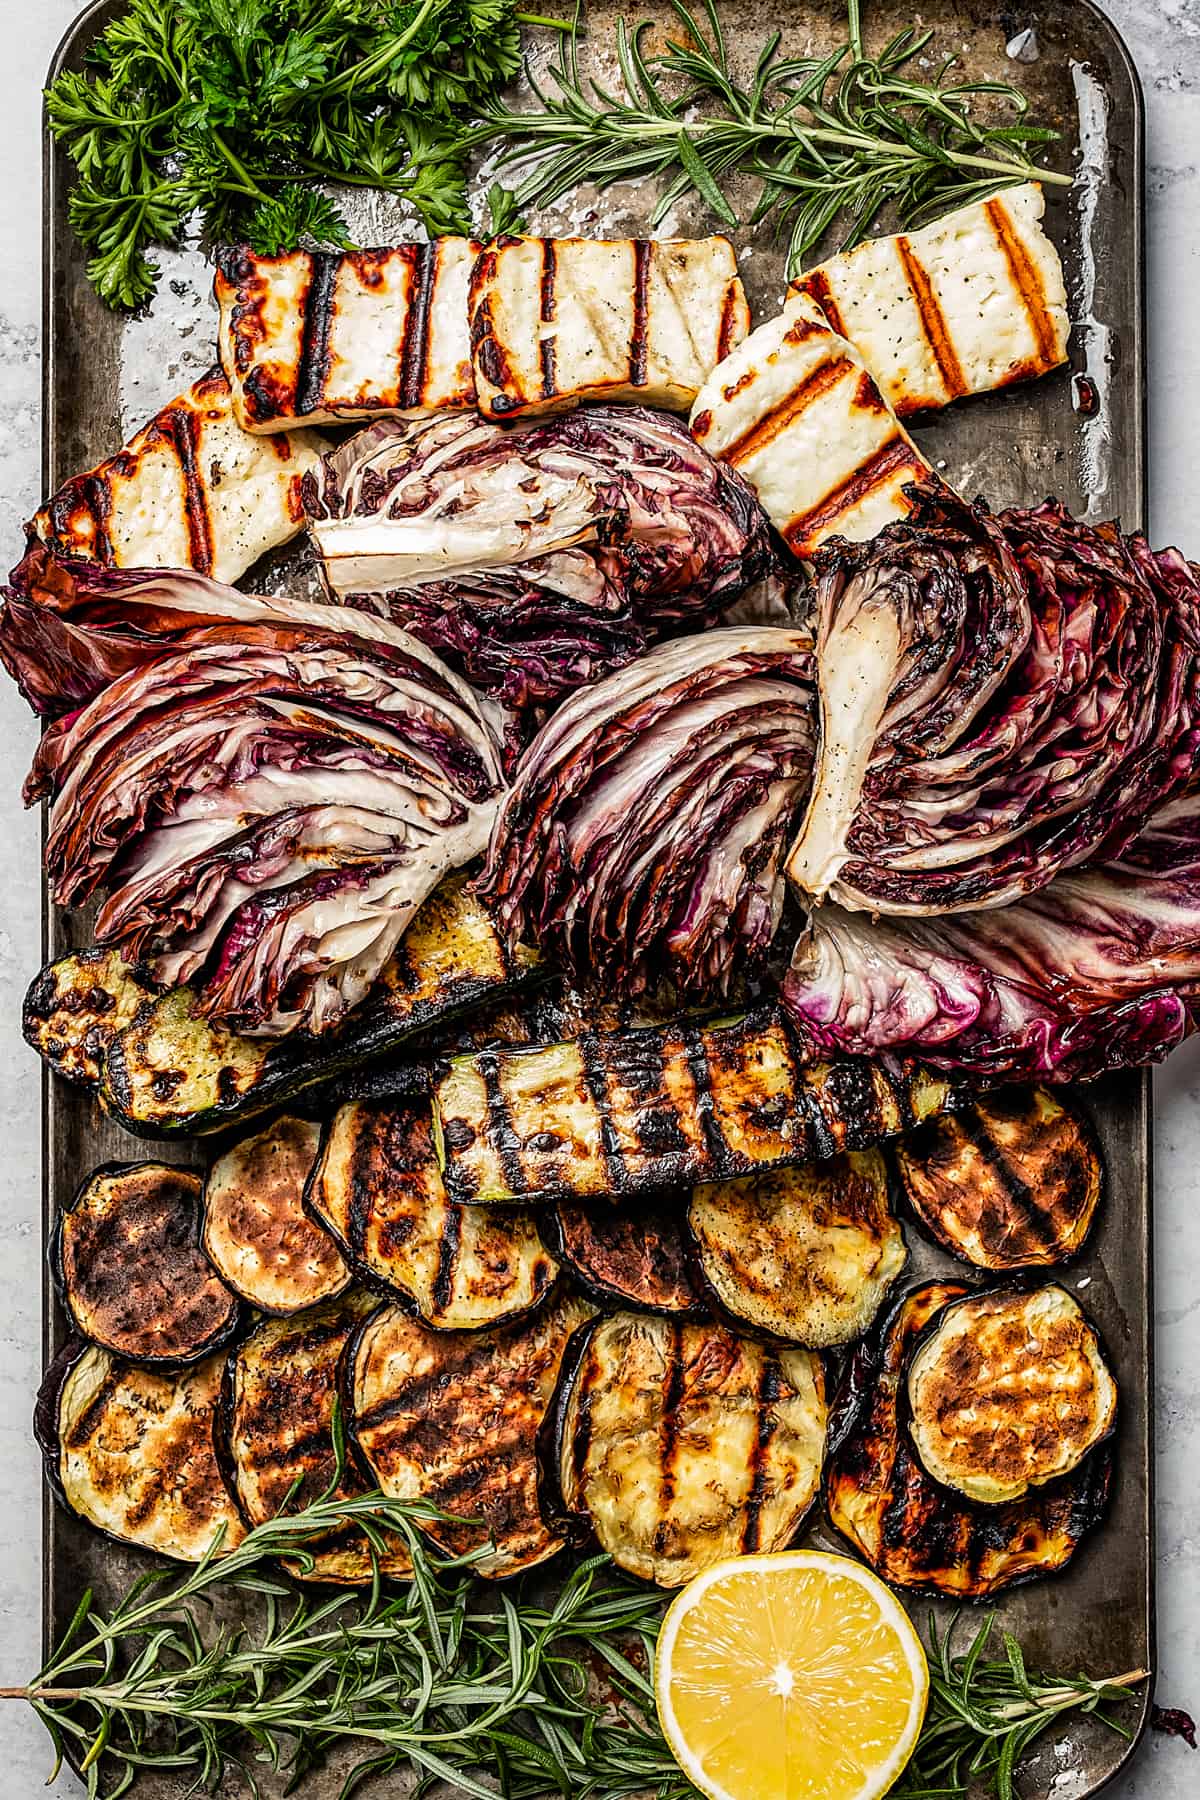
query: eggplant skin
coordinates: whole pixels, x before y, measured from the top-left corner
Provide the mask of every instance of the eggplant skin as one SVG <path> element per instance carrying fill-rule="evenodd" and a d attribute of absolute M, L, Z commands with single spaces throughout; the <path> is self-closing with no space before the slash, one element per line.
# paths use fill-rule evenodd
<path fill-rule="evenodd" d="M 334 1407 L 339 1397 L 341 1362 L 355 1330 L 378 1305 L 374 1297 L 359 1288 L 293 1317 L 268 1319 L 228 1358 L 222 1390 L 218 1448 L 226 1478 L 245 1523 L 251 1527 L 267 1522 L 285 1509 L 295 1511 L 326 1494 L 338 1470 L 333 1430 Z M 349 1526 L 309 1546 L 312 1566 L 297 1558 L 285 1561 L 290 1573 L 307 1580 L 343 1586 L 369 1584 L 376 1570 L 370 1544 L 362 1531 Z M 387 1552 L 379 1558 L 379 1573 L 394 1580 L 411 1576 L 411 1560 L 402 1538 L 389 1536 Z M 344 1461 L 337 1496 L 354 1497 L 366 1492 L 366 1483 L 352 1459 Z"/>
<path fill-rule="evenodd" d="M 523 1208 L 460 1207 L 448 1201 L 434 1155 L 428 1099 L 406 1102 L 353 1101 L 341 1106 L 328 1125 L 304 1200 L 311 1217 L 329 1233 L 360 1278 L 394 1296 L 435 1330 L 476 1330 L 519 1318 L 545 1303 L 558 1278 L 558 1264 L 544 1245 L 532 1212 Z"/>
<path fill-rule="evenodd" d="M 51 1252 L 65 1308 L 82 1336 L 128 1361 L 154 1366 L 177 1366 L 200 1359 L 230 1341 L 242 1323 L 242 1305 L 214 1269 L 200 1245 L 201 1178 L 193 1172 L 162 1163 L 106 1164 L 88 1176 L 69 1208 L 63 1211 Z"/>
<path fill-rule="evenodd" d="M 37 1400 L 33 1427 L 50 1483 L 60 1503 L 111 1538 L 184 1562 L 198 1562 L 210 1549 L 218 1531 L 223 1529 L 222 1551 L 233 1550 L 245 1535 L 242 1521 L 225 1484 L 216 1451 L 215 1432 L 224 1361 L 220 1354 L 173 1372 L 134 1367 L 77 1338 L 68 1343 L 46 1373 Z"/>
<path fill-rule="evenodd" d="M 615 1305 L 659 1314 L 697 1318 L 708 1316 L 709 1307 L 690 1271 L 680 1197 L 668 1194 L 610 1209 L 594 1204 L 563 1202 L 542 1212 L 541 1236 L 554 1255 L 567 1265 L 576 1282 L 600 1305 Z"/>
<path fill-rule="evenodd" d="M 1114 1469 L 1111 1440 L 1099 1446 L 1072 1473 L 1016 1501 L 998 1506 L 977 1505 L 934 1482 L 920 1465 L 906 1428 L 904 1385 L 913 1347 L 943 1308 L 968 1294 L 960 1284 L 934 1283 L 911 1290 L 854 1355 L 836 1408 L 824 1488 L 830 1523 L 883 1579 L 896 1588 L 962 1600 L 981 1600 L 1010 1587 L 1049 1576 L 1069 1564 L 1084 1537 L 1104 1520 Z"/>
<path fill-rule="evenodd" d="M 545 1561 L 563 1547 L 564 1535 L 546 1522 L 539 1503 L 538 1439 L 570 1338 L 594 1311 L 586 1301 L 563 1290 L 530 1319 L 481 1332 L 435 1333 L 397 1306 L 384 1306 L 362 1324 L 346 1355 L 345 1376 L 347 1415 L 356 1449 L 379 1487 L 394 1498 L 422 1498 L 464 1523 L 436 1521 L 422 1527 L 435 1542 L 453 1554 L 485 1550 L 475 1571 L 498 1580 Z"/>
<path fill-rule="evenodd" d="M 827 1422 L 823 1367 L 818 1357 L 796 1347 L 776 1348 L 736 1336 L 721 1326 L 624 1313 L 597 1320 L 574 1347 L 553 1411 L 558 1498 L 567 1512 L 588 1519 L 600 1547 L 633 1574 L 669 1587 L 681 1586 L 722 1557 L 781 1549 L 797 1535 L 819 1489 Z"/>
<path fill-rule="evenodd" d="M 959 1112 L 928 1123 L 895 1147 L 895 1163 L 906 1197 L 918 1220 L 945 1248 L 976 1267 L 998 1272 L 1063 1263 L 1079 1253 L 1092 1227 L 1105 1185 L 1101 1152 L 1089 1120 L 1063 1093 L 1033 1087 L 1000 1089 Z"/>
<path fill-rule="evenodd" d="M 351 1273 L 330 1236 L 302 1208 L 304 1188 L 319 1148 L 320 1128 L 308 1120 L 286 1116 L 233 1146 L 212 1166 L 204 1183 L 202 1240 L 205 1253 L 227 1285 L 244 1300 L 267 1314 L 288 1315 L 338 1295 L 350 1285 Z"/>
<path fill-rule="evenodd" d="M 687 1214 L 696 1265 L 717 1310 L 746 1328 L 819 1350 L 847 1344 L 865 1333 L 908 1260 L 902 1229 L 890 1210 L 887 1168 L 879 1150 L 848 1153 L 827 1163 L 767 1170 L 735 1181 L 696 1187 Z"/>
<path fill-rule="evenodd" d="M 915 1349 L 907 1376 L 909 1431 L 926 1472 L 954 1492 L 988 1505 L 1018 1500 L 1030 1491 L 1071 1472 L 1115 1427 L 1118 1391 L 1095 1330 L 1070 1293 L 1053 1282 L 1027 1290 L 994 1291 L 964 1298 L 943 1308 Z"/>
<path fill-rule="evenodd" d="M 43 968 L 31 983 L 23 1003 L 22 1026 L 24 1038 L 54 1073 L 78 1086 L 94 1087 L 100 1078 L 107 1047 L 155 991 L 148 976 L 111 949 L 91 948 L 65 955 Z"/>

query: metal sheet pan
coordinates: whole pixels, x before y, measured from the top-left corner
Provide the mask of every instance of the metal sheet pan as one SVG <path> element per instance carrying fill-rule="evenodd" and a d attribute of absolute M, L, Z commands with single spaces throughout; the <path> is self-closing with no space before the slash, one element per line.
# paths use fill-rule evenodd
<path fill-rule="evenodd" d="M 1079 179 L 1069 197 L 1053 192 L 1048 225 L 1065 252 L 1074 319 L 1072 365 L 1091 377 L 1100 405 L 1090 417 L 1073 410 L 1070 373 L 959 406 L 917 427 L 923 446 L 951 482 L 996 504 L 1033 501 L 1052 491 L 1090 518 L 1118 516 L 1128 528 L 1144 521 L 1143 128 L 1138 78 L 1118 33 L 1088 0 L 1054 0 L 1021 9 L 974 0 L 933 0 L 915 17 L 937 30 L 939 46 L 957 51 L 972 71 L 1018 77 L 1041 116 L 1060 126 Z M 1100 1673 L 1154 1665 L 1150 1081 L 1147 1076 L 1108 1080 L 1087 1094 L 1107 1159 L 1108 1190 L 1102 1219 L 1084 1260 L 1065 1277 L 1098 1321 L 1116 1363 L 1122 1395 L 1116 1490 L 1108 1523 L 1062 1578 L 1011 1593 L 999 1608 L 1001 1623 L 1020 1633 L 1033 1660 Z M 207 304 L 208 271 L 196 250 L 165 254 L 162 291 L 148 316 L 125 322 L 102 309 L 90 290 L 65 217 L 70 170 L 52 148 L 45 169 L 44 473 L 47 490 L 120 443 L 122 435 L 209 364 L 214 321 Z M 140 1152 L 87 1098 L 49 1081 L 45 1093 L 44 1229 L 95 1163 Z M 45 1516 L 45 1631 L 56 1638 L 87 1584 L 103 1597 L 124 1585 L 145 1560 L 95 1535 L 47 1501 Z M 1025 1792 L 1076 1800 L 1107 1785 L 1133 1748 L 1083 1722 L 1050 1736 Z M 840 0 L 745 0 L 726 11 L 749 58 L 765 34 L 782 24 L 791 50 L 828 46 L 842 30 Z M 645 225 L 646 191 L 630 188 L 604 197 L 581 195 L 538 221 L 543 230 L 629 231 Z M 742 233 L 743 268 L 757 318 L 776 309 L 784 287 L 782 254 L 768 238 Z M 412 234 L 397 209 L 377 196 L 360 201 L 355 225 L 364 244 Z M 71 27 L 52 68 L 79 67 L 95 31 L 117 10 L 116 0 L 102 0 Z M 46 954 L 57 955 L 85 940 L 85 922 L 46 908 Z M 906 0 L 878 0 L 868 8 L 872 32 L 888 33 L 915 18 Z M 1019 26 L 1035 27 L 1041 55 L 1031 65 L 1006 62 L 1005 45 Z M 146 1800 L 177 1800 L 188 1784 L 172 1776 L 147 1776 L 136 1790 Z M 45 1297 L 45 1350 L 50 1358 L 66 1333 L 50 1282 Z M 915 1276 L 949 1266 L 909 1229 Z M 667 224 L 679 236 L 707 227 L 685 203 Z M 611 44 L 614 9 L 592 8 L 597 45 Z M 278 586 L 290 575 L 287 556 L 256 575 L 263 585 Z M 340 1775 L 333 1765 L 305 1791 L 337 1793 Z M 180 1146 L 166 1152 L 182 1161 L 203 1161 L 203 1147 Z M 667 15 L 661 0 L 637 0 L 633 13 Z M 1148 1701 L 1140 1716 L 1128 1715 L 1135 1734 L 1144 1728 Z"/>

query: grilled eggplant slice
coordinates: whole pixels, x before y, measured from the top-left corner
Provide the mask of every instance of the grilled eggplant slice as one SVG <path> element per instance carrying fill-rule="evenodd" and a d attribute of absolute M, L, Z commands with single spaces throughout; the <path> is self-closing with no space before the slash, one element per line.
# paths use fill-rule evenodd
<path fill-rule="evenodd" d="M 111 949 L 91 948 L 65 955 L 41 970 L 29 987 L 23 1006 L 22 1025 L 25 1039 L 55 1073 L 78 1085 L 93 1086 L 98 1082 L 107 1046 L 155 991 L 145 974 Z"/>
<path fill-rule="evenodd" d="M 779 1549 L 795 1537 L 819 1488 L 827 1419 L 821 1360 L 800 1349 L 775 1349 L 736 1336 L 715 1323 L 697 1324 L 625 1313 L 597 1320 L 573 1345 L 554 1406 L 555 1475 L 566 1512 L 588 1518 L 601 1547 L 629 1572 L 664 1586 L 679 1586 L 724 1556 Z"/>
<path fill-rule="evenodd" d="M 1000 1272 L 1059 1263 L 1077 1254 L 1088 1236 L 1103 1190 L 1103 1162 L 1090 1121 L 1062 1095 L 1041 1087 L 1004 1089 L 985 1096 L 959 1114 L 932 1122 L 896 1145 L 895 1158 L 904 1192 L 917 1218 L 945 1248 L 977 1267 Z"/>
<path fill-rule="evenodd" d="M 447 1199 L 433 1150 L 428 1100 L 405 1103 L 354 1101 L 341 1107 L 331 1122 L 306 1197 L 310 1213 L 339 1244 L 349 1262 L 364 1279 L 391 1291 L 428 1324 L 438 1330 L 473 1330 L 518 1318 L 543 1302 L 557 1279 L 557 1265 L 542 1243 L 533 1215 L 528 1210 L 456 1206 Z"/>
<path fill-rule="evenodd" d="M 110 1164 L 93 1171 L 60 1221 L 53 1251 L 66 1307 L 79 1334 L 123 1359 L 148 1365 L 177 1365 L 204 1357 L 231 1339 L 241 1321 L 241 1305 L 208 1260 L 200 1244 L 201 1177 L 167 1164 Z"/>
<path fill-rule="evenodd" d="M 244 1535 L 242 1522 L 222 1477 L 215 1446 L 215 1427 L 225 1356 L 216 1355 L 173 1373 L 133 1366 L 82 1340 L 72 1340 L 48 1370 L 38 1396 L 34 1427 L 51 1485 L 63 1505 L 111 1537 L 184 1562 L 201 1561 L 220 1530 L 222 1551 L 234 1549 Z"/>
<path fill-rule="evenodd" d="M 924 1469 L 938 1482 L 985 1505 L 1003 1505 L 1070 1473 L 1114 1429 L 1118 1391 L 1095 1330 L 1071 1294 L 1055 1283 L 1027 1291 L 995 1292 L 967 1297 L 943 1309 L 914 1353 L 907 1379 L 910 1432 Z"/>
<path fill-rule="evenodd" d="M 342 1293 L 352 1278 L 332 1238 L 303 1209 L 303 1193 L 319 1148 L 320 1128 L 310 1121 L 286 1116 L 229 1149 L 211 1168 L 204 1186 L 202 1243 L 207 1256 L 229 1287 L 252 1305 L 269 1314 L 289 1315 Z"/>
<path fill-rule="evenodd" d="M 659 1314 L 704 1317 L 710 1311 L 690 1271 L 683 1215 L 677 1196 L 664 1195 L 613 1210 L 590 1204 L 566 1202 L 543 1212 L 542 1235 L 554 1254 L 567 1265 L 580 1286 L 600 1304 L 615 1304 Z"/>
<path fill-rule="evenodd" d="M 825 1164 L 771 1169 L 735 1181 L 701 1186 L 694 1190 L 687 1217 L 699 1270 L 719 1309 L 744 1327 L 821 1350 L 849 1343 L 867 1331 L 891 1285 L 905 1267 L 907 1252 L 900 1226 L 890 1210 L 887 1169 L 879 1150 L 849 1153 Z"/>
<path fill-rule="evenodd" d="M 354 1331 L 379 1303 L 363 1290 L 354 1290 L 296 1317 L 267 1320 L 229 1357 L 222 1399 L 222 1430 L 218 1440 L 230 1487 L 248 1526 L 263 1524 L 285 1510 L 295 1511 L 325 1495 L 338 1470 L 333 1427 L 341 1360 Z M 310 1547 L 313 1567 L 289 1560 L 289 1570 L 308 1579 L 343 1585 L 359 1585 L 373 1579 L 374 1565 L 370 1543 L 362 1531 L 349 1526 Z M 389 1533 L 387 1552 L 379 1557 L 379 1573 L 401 1580 L 411 1575 L 411 1562 L 404 1541 Z M 353 1461 L 343 1463 L 336 1497 L 353 1498 L 366 1491 L 366 1484 Z"/>
<path fill-rule="evenodd" d="M 546 1524 L 539 1507 L 537 1440 L 571 1334 L 591 1316 L 591 1306 L 572 1294 L 562 1293 L 531 1319 L 480 1333 L 432 1333 L 398 1306 L 383 1307 L 362 1325 L 347 1358 L 347 1409 L 355 1444 L 381 1490 L 394 1497 L 426 1499 L 445 1513 L 463 1516 L 464 1524 L 437 1522 L 424 1527 L 434 1540 L 455 1555 L 490 1546 L 477 1571 L 499 1579 L 542 1562 L 561 1549 L 564 1539 Z"/>
<path fill-rule="evenodd" d="M 449 1194 L 457 1202 L 508 1203 L 527 1198 L 619 1197 L 740 1176 L 764 1165 L 822 1160 L 896 1134 L 955 1103 L 956 1091 L 948 1079 L 916 1068 L 897 1075 L 861 1059 L 804 1064 L 781 1012 L 771 1008 L 727 1023 L 583 1034 L 573 1041 L 540 1047 L 485 1050 L 453 1059 L 434 1092 L 435 1139 Z"/>
<path fill-rule="evenodd" d="M 341 1029 L 316 1041 L 299 1037 L 270 1040 L 238 1036 L 204 1017 L 192 991 L 180 988 L 147 1003 L 108 1047 L 98 1093 L 105 1108 L 126 1130 L 143 1137 L 166 1138 L 211 1132 L 248 1119 L 357 1067 L 393 1052 L 419 1032 L 516 988 L 532 974 L 536 961 L 528 949 L 507 946 L 491 917 L 460 875 L 443 882 L 415 916 L 378 988 Z"/>
<path fill-rule="evenodd" d="M 1112 1479 L 1111 1444 L 1100 1446 L 1072 1474 L 1001 1507 L 975 1505 L 934 1482 L 919 1464 L 902 1416 L 905 1376 L 914 1344 L 943 1308 L 967 1294 L 961 1286 L 934 1282 L 903 1297 L 876 1335 L 856 1353 L 830 1435 L 835 1447 L 825 1476 L 829 1520 L 878 1574 L 895 1587 L 965 1599 L 982 1599 L 1012 1585 L 1045 1577 L 1067 1566 L 1085 1535 L 1103 1519 Z"/>

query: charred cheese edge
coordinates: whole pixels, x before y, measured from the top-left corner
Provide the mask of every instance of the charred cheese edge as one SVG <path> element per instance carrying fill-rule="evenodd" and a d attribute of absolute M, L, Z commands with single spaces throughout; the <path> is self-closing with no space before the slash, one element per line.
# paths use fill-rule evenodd
<path fill-rule="evenodd" d="M 727 1022 L 583 1034 L 561 1044 L 510 1049 L 495 1047 L 452 1058 L 433 1090 L 435 1144 L 449 1196 L 461 1203 L 509 1204 L 522 1199 L 623 1198 L 748 1174 L 765 1165 L 825 1160 L 847 1149 L 864 1149 L 956 1103 L 957 1093 L 950 1080 L 915 1067 L 893 1072 L 867 1060 L 804 1063 L 780 1011 L 772 1009 Z"/>
<path fill-rule="evenodd" d="M 299 493 L 303 476 L 318 465 L 327 441 L 309 431 L 265 441 L 246 433 L 234 412 L 234 398 L 223 372 L 216 367 L 160 411 L 118 453 L 65 483 L 43 506 L 26 530 L 61 555 L 83 557 L 117 568 L 190 568 L 225 582 L 235 581 L 262 556 L 297 535 L 305 521 Z"/>
<path fill-rule="evenodd" d="M 915 233 L 869 239 L 802 274 L 792 284 L 789 294 L 804 294 L 819 305 L 830 326 L 857 346 L 885 398 L 900 418 L 1047 373 L 1066 361 L 1070 322 L 1061 260 L 1042 223 L 1046 203 L 1040 183 L 1029 182 L 963 207 Z"/>
<path fill-rule="evenodd" d="M 441 1330 L 475 1330 L 520 1317 L 545 1302 L 558 1277 L 558 1265 L 543 1243 L 532 1212 L 523 1208 L 459 1207 L 448 1200 L 434 1154 L 428 1101 L 377 1102 L 353 1100 L 340 1107 L 329 1124 L 305 1199 L 310 1212 L 341 1246 L 346 1257 L 363 1278 L 391 1290 L 431 1327 Z"/>
<path fill-rule="evenodd" d="M 1118 1391 L 1094 1329 L 1071 1294 L 1055 1283 L 1031 1290 L 978 1295 L 956 1302 L 939 1315 L 913 1357 L 907 1383 L 911 1436 L 925 1470 L 938 1482 L 986 1505 L 1003 1504 L 1070 1473 L 1114 1427 Z"/>
<path fill-rule="evenodd" d="M 559 410 L 589 398 L 634 402 L 685 412 L 710 373 L 744 337 L 749 327 L 749 311 L 731 243 L 721 235 L 695 240 L 547 238 L 507 236 L 483 249 L 471 274 L 469 302 L 471 345 L 480 412 L 495 419 Z"/>
<path fill-rule="evenodd" d="M 615 1207 L 580 1201 L 564 1202 L 543 1211 L 542 1236 L 582 1288 L 601 1305 L 613 1305 L 669 1315 L 706 1316 L 709 1309 L 689 1266 L 689 1251 L 680 1195 L 669 1193 Z"/>
<path fill-rule="evenodd" d="M 1102 1196 L 1105 1174 L 1099 1145 L 1087 1117 L 1063 1095 L 1041 1087 L 1003 1089 L 984 1096 L 957 1115 L 934 1121 L 895 1147 L 895 1159 L 904 1193 L 917 1218 L 943 1246 L 978 1268 L 1002 1271 L 1055 1264 L 1077 1255 L 1088 1237 Z"/>
<path fill-rule="evenodd" d="M 136 1367 L 113 1357 L 108 1351 L 74 1340 L 48 1370 L 38 1398 L 34 1428 L 56 1496 L 67 1508 L 112 1538 L 185 1562 L 200 1562 L 221 1532 L 221 1551 L 233 1550 L 245 1536 L 241 1520 L 223 1479 L 216 1450 L 216 1425 L 225 1358 L 220 1353 L 174 1373 Z"/>
<path fill-rule="evenodd" d="M 687 1218 L 702 1276 L 721 1309 L 748 1328 L 814 1348 L 830 1348 L 851 1342 L 866 1331 L 908 1258 L 902 1231 L 890 1208 L 886 1165 L 878 1149 L 848 1154 L 823 1164 L 765 1170 L 739 1180 L 697 1187 L 691 1198 Z"/>
<path fill-rule="evenodd" d="M 906 1294 L 877 1332 L 855 1352 L 830 1433 L 835 1445 L 826 1474 L 826 1501 L 830 1522 L 889 1584 L 912 1592 L 929 1592 L 957 1599 L 981 1599 L 1015 1585 L 1054 1574 L 1070 1562 L 1083 1540 L 1104 1516 L 1112 1480 L 1111 1446 L 1103 1446 L 1066 1477 L 1005 1506 L 979 1506 L 933 1481 L 921 1467 L 902 1417 L 903 1387 L 914 1345 L 943 1308 L 968 1292 L 960 1285 L 933 1283 Z"/>
<path fill-rule="evenodd" d="M 224 1384 L 218 1445 L 242 1516 L 250 1527 L 266 1523 L 285 1510 L 296 1511 L 325 1496 L 338 1470 L 333 1431 L 342 1357 L 356 1328 L 378 1305 L 371 1295 L 358 1289 L 293 1317 L 267 1320 L 230 1356 Z M 362 1531 L 349 1524 L 306 1548 L 312 1561 L 289 1559 L 287 1567 L 302 1578 L 344 1585 L 368 1584 L 375 1573 L 370 1543 Z M 411 1558 L 401 1537 L 386 1534 L 387 1551 L 378 1558 L 379 1573 L 399 1580 L 411 1575 Z M 335 1497 L 355 1498 L 368 1490 L 352 1461 L 344 1462 Z"/>
<path fill-rule="evenodd" d="M 211 1167 L 204 1183 L 202 1243 L 207 1256 L 229 1287 L 263 1312 L 285 1316 L 339 1295 L 352 1279 L 333 1239 L 303 1210 L 304 1189 L 317 1155 L 321 1134 L 318 1124 L 286 1115 L 227 1150 Z"/>
<path fill-rule="evenodd" d="M 239 1301 L 208 1260 L 200 1244 L 201 1178 L 193 1172 L 161 1163 L 113 1163 L 94 1170 L 60 1218 L 54 1242 L 54 1260 L 65 1306 L 80 1335 L 132 1363 L 172 1366 L 198 1360 L 228 1341 L 242 1321 Z"/>
<path fill-rule="evenodd" d="M 600 1546 L 629 1572 L 667 1587 L 679 1586 L 724 1557 L 780 1549 L 794 1539 L 819 1489 L 827 1422 L 823 1372 L 818 1358 L 799 1348 L 775 1349 L 735 1335 L 714 1323 L 692 1323 L 624 1313 L 597 1321 L 581 1338 L 555 1407 L 556 1469 L 562 1502 L 570 1513 L 587 1516 Z"/>
<path fill-rule="evenodd" d="M 475 401 L 467 317 L 468 280 L 479 246 L 462 237 L 443 237 L 429 243 L 340 252 L 298 250 L 276 256 L 258 255 L 245 246 L 220 252 L 213 290 L 219 307 L 219 352 L 240 424 L 249 433 L 285 433 L 297 426 L 470 405 Z"/>
<path fill-rule="evenodd" d="M 797 295 L 779 317 L 757 328 L 711 375 L 695 400 L 690 422 L 693 435 L 717 460 L 730 464 L 754 487 L 766 512 L 796 555 L 807 556 L 834 533 L 856 541 L 868 539 L 886 524 L 909 513 L 904 485 L 929 477 L 931 467 L 908 436 L 873 379 L 859 350 L 832 328 L 808 295 Z"/>
<path fill-rule="evenodd" d="M 363 1324 L 347 1358 L 348 1415 L 354 1443 L 384 1494 L 397 1499 L 420 1499 L 463 1521 L 432 1520 L 421 1526 L 434 1541 L 453 1554 L 484 1553 L 474 1567 L 481 1574 L 500 1579 L 545 1561 L 561 1548 L 565 1539 L 544 1521 L 539 1502 L 538 1439 L 571 1335 L 591 1317 L 593 1309 L 582 1299 L 564 1291 L 530 1319 L 484 1332 L 433 1333 L 399 1306 L 384 1306 Z"/>

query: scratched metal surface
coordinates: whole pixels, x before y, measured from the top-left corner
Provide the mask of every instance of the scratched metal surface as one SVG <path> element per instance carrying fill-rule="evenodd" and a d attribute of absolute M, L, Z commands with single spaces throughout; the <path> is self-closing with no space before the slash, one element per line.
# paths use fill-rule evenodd
<path fill-rule="evenodd" d="M 1088 418 L 1073 410 L 1070 373 L 955 407 L 917 428 L 921 444 L 952 484 L 999 504 L 1034 501 L 1052 490 L 1089 518 L 1119 516 L 1129 528 L 1145 518 L 1142 271 L 1142 126 L 1137 78 L 1116 32 L 1089 3 L 1067 0 L 1020 8 L 970 0 L 936 0 L 916 14 L 899 0 L 881 0 L 869 8 L 873 31 L 885 33 L 911 21 L 929 23 L 971 71 L 1019 78 L 1040 114 L 1065 134 L 1054 159 L 1080 176 L 1068 197 L 1053 189 L 1047 223 L 1065 255 L 1073 316 L 1072 365 L 1090 376 L 1100 404 Z M 1103 1140 L 1109 1177 L 1105 1207 L 1086 1257 L 1064 1277 L 1101 1326 L 1120 1378 L 1122 1399 L 1116 1485 L 1110 1518 L 1063 1577 L 1015 1591 L 1000 1604 L 1001 1622 L 1020 1633 L 1035 1661 L 1098 1672 L 1154 1665 L 1149 1079 L 1107 1081 L 1086 1097 Z M 165 254 L 163 291 L 147 316 L 122 323 L 94 301 L 66 223 L 67 171 L 52 153 L 46 169 L 45 474 L 48 488 L 117 446 L 121 436 L 211 364 L 215 324 L 206 263 L 196 248 Z M 97 1536 L 46 1502 L 45 1621 L 48 1638 L 61 1630 L 85 1584 L 105 1594 L 123 1585 L 146 1559 Z M 50 1082 L 46 1090 L 45 1226 L 95 1163 L 140 1153 L 86 1098 Z M 750 63 L 763 36 L 781 24 L 789 51 L 828 47 L 839 35 L 844 10 L 837 0 L 744 0 L 723 10 L 737 56 Z M 1118 1771 L 1128 1747 L 1085 1723 L 1050 1737 L 1025 1791 L 1064 1800 L 1095 1793 Z M 546 231 L 634 233 L 648 221 L 648 190 L 633 186 L 601 197 L 583 192 L 535 221 Z M 767 236 L 742 231 L 738 247 L 756 321 L 776 311 L 784 289 L 783 255 Z M 353 222 L 363 244 L 414 235 L 392 201 L 356 196 Z M 311 578 L 294 548 L 254 572 L 254 585 L 293 588 Z M 86 922 L 46 909 L 46 952 L 55 956 L 85 940 Z M 75 25 L 59 56 L 76 67 L 114 0 L 105 0 Z M 952 1264 L 907 1225 L 911 1258 L 907 1279 L 951 1271 Z M 178 1800 L 189 1786 L 182 1778 L 148 1774 L 137 1786 L 142 1800 Z M 1037 30 L 1039 59 L 1017 66 L 1005 59 L 1005 43 L 1025 25 Z M 710 228 L 696 205 L 683 202 L 663 226 L 663 235 L 698 233 Z M 62 1343 L 63 1322 L 49 1281 L 45 1296 L 47 1357 Z M 596 44 L 610 46 L 617 7 L 592 6 Z M 336 1795 L 346 1765 L 332 1765 L 305 1791 Z M 166 1149 L 181 1161 L 203 1162 L 202 1146 Z M 611 82 L 616 75 L 605 47 L 591 66 Z M 664 20 L 667 8 L 651 0 L 633 11 Z M 834 1543 L 817 1525 L 812 1541 Z"/>

